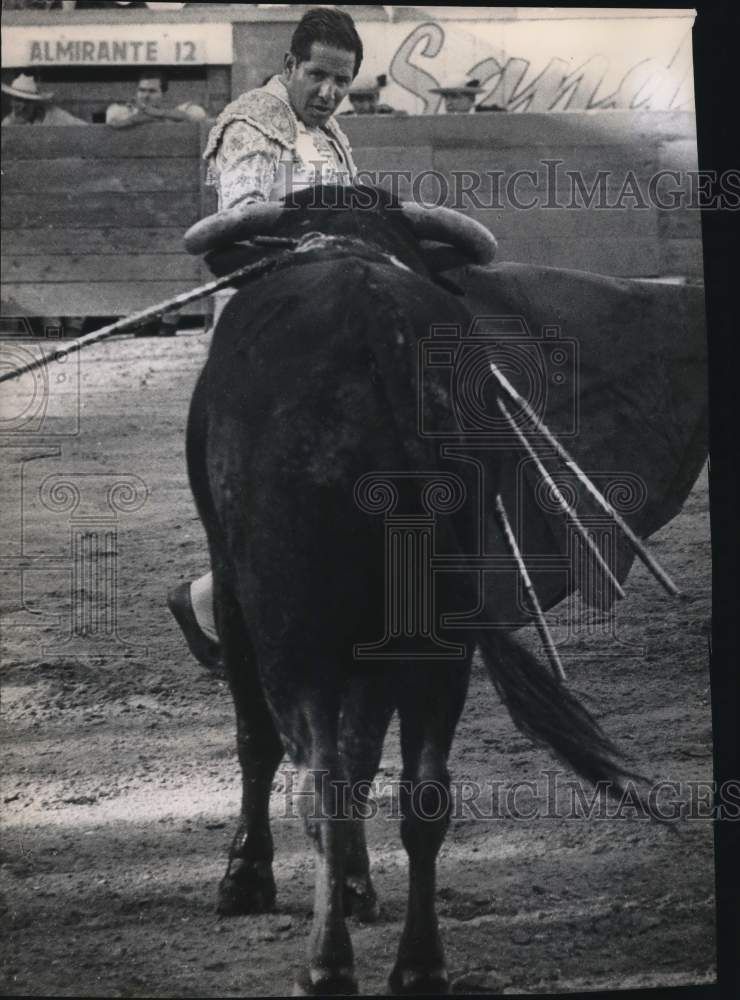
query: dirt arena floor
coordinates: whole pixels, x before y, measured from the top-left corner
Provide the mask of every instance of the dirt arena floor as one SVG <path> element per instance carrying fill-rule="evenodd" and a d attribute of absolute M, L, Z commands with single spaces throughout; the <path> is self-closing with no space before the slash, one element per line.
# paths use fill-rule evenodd
<path fill-rule="evenodd" d="M 280 996 L 288 992 L 306 945 L 312 901 L 312 862 L 298 819 L 291 817 L 292 770 L 285 761 L 276 777 L 273 804 L 278 910 L 274 914 L 219 920 L 213 904 L 240 802 L 230 692 L 193 662 L 164 603 L 169 586 L 206 570 L 206 548 L 184 473 L 184 429 L 189 396 L 209 343 L 204 334 L 187 332 L 174 339 L 131 339 L 96 346 L 68 364 L 64 380 L 54 379 L 42 435 L 29 420 L 2 454 L 5 521 L 2 749 L 3 990 L 6 995 L 161 996 Z M 668 796 L 683 807 L 683 819 L 663 825 L 638 816 L 628 803 L 619 816 L 572 815 L 573 777 L 516 732 L 482 671 L 476 671 L 450 762 L 459 789 L 492 789 L 471 808 L 458 803 L 439 863 L 439 915 L 455 992 L 530 993 L 706 983 L 714 981 L 714 881 L 712 831 L 703 790 L 712 777 L 707 623 L 711 613 L 707 475 L 702 475 L 679 517 L 652 539 L 651 548 L 687 594 L 681 602 L 667 597 L 641 566 L 633 568 L 616 621 L 616 639 L 578 607 L 569 633 L 563 607 L 550 612 L 569 678 L 638 770 L 678 784 Z M 396 727 L 391 729 L 382 763 L 377 816 L 367 827 L 382 916 L 375 926 L 350 923 L 362 991 L 381 995 L 394 957 L 404 915 L 406 863 L 398 832 L 393 785 L 401 770 Z M 33 386 L 27 375 L 7 405 L 31 414 Z M 82 609 L 87 639 L 70 634 L 70 606 Z M 522 639 L 539 648 L 531 628 Z"/>

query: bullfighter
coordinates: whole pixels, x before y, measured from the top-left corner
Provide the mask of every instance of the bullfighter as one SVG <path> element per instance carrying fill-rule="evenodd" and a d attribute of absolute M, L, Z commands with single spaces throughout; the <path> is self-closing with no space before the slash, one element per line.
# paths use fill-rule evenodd
<path fill-rule="evenodd" d="M 213 126 L 204 153 L 208 166 L 207 182 L 217 188 L 219 211 L 252 202 L 281 200 L 290 194 L 317 184 L 350 184 L 357 174 L 349 142 L 333 116 L 356 78 L 363 59 L 363 46 L 351 16 L 335 8 L 317 8 L 307 11 L 295 29 L 282 74 L 274 76 L 262 87 L 246 92 L 224 108 Z M 209 670 L 219 671 L 222 665 L 213 612 L 212 576 L 209 572 L 197 580 L 174 587 L 168 594 L 168 605 L 181 628 L 192 653 Z"/>

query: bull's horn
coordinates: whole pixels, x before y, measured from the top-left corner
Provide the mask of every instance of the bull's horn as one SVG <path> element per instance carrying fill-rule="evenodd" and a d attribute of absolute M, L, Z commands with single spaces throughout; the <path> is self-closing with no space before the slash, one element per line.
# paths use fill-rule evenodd
<path fill-rule="evenodd" d="M 401 207 L 404 215 L 409 222 L 417 238 L 437 241 L 450 244 L 472 259 L 473 263 L 483 265 L 491 263 L 495 257 L 497 242 L 492 233 L 477 221 L 454 210 L 440 206 L 427 207 L 411 202 L 404 202 Z"/>
<path fill-rule="evenodd" d="M 196 223 L 188 229 L 184 237 L 184 244 L 187 251 L 192 254 L 198 254 L 257 235 L 269 234 L 273 230 L 284 211 L 284 204 L 277 202 L 257 202 L 239 206 L 210 215 Z"/>

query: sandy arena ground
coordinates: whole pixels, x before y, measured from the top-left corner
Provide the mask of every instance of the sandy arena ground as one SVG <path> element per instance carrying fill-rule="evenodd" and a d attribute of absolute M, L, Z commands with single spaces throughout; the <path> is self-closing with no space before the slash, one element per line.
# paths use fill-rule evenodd
<path fill-rule="evenodd" d="M 185 474 L 184 430 L 188 401 L 209 341 L 202 333 L 185 333 L 172 340 L 132 339 L 95 346 L 67 365 L 64 382 L 54 381 L 42 437 L 33 426 L 30 375 L 8 396 L 20 430 L 3 451 L 3 603 L 8 615 L 3 637 L 2 881 L 5 887 L 3 989 L 6 995 L 165 996 L 280 996 L 288 992 L 306 945 L 312 902 L 312 860 L 298 819 L 284 817 L 293 772 L 285 761 L 276 778 L 273 808 L 279 909 L 275 914 L 218 920 L 213 906 L 240 800 L 230 692 L 192 661 L 163 600 L 169 586 L 206 570 L 206 550 Z M 489 993 L 543 992 L 704 983 L 714 980 L 714 877 L 711 821 L 703 817 L 663 826 L 624 811 L 622 818 L 567 818 L 568 790 L 561 787 L 554 816 L 545 814 L 547 772 L 558 765 L 516 732 L 482 671 L 476 671 L 450 762 L 453 777 L 482 784 L 534 781 L 540 815 L 516 819 L 507 809 L 480 819 L 458 809 L 439 861 L 439 914 L 455 991 Z M 640 772 L 682 783 L 712 780 L 707 624 L 710 614 L 710 563 L 707 482 L 703 474 L 680 515 L 651 540 L 651 548 L 687 594 L 682 602 L 667 597 L 641 566 L 633 568 L 618 615 L 616 641 L 581 613 L 575 633 L 567 636 L 561 607 L 551 613 L 569 678 Z M 380 922 L 369 927 L 350 922 L 362 991 L 380 995 L 392 964 L 404 916 L 406 864 L 390 789 L 378 797 L 378 815 L 367 827 L 373 868 L 383 908 Z M 90 612 L 90 638 L 68 641 L 70 606 L 91 607 L 104 588 L 115 597 L 117 623 Z M 401 773 L 396 727 L 388 738 L 380 776 L 390 784 Z M 76 531 L 94 525 L 98 549 L 73 557 Z M 64 478 L 74 481 L 82 499 L 65 501 Z M 119 481 L 127 483 L 111 507 L 106 490 Z M 700 798 L 700 784 L 679 791 L 683 801 Z M 528 628 L 522 639 L 538 649 L 536 634 Z M 532 812 L 532 792 L 516 802 Z"/>

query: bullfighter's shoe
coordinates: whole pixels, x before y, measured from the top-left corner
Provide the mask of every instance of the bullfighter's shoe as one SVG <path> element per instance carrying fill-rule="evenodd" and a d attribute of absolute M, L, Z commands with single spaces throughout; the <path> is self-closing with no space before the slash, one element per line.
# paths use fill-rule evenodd
<path fill-rule="evenodd" d="M 219 644 L 207 636 L 198 623 L 192 605 L 190 595 L 190 584 L 186 582 L 171 589 L 167 596 L 167 603 L 185 638 L 192 655 L 209 671 L 216 674 L 224 674 L 224 665 Z"/>

